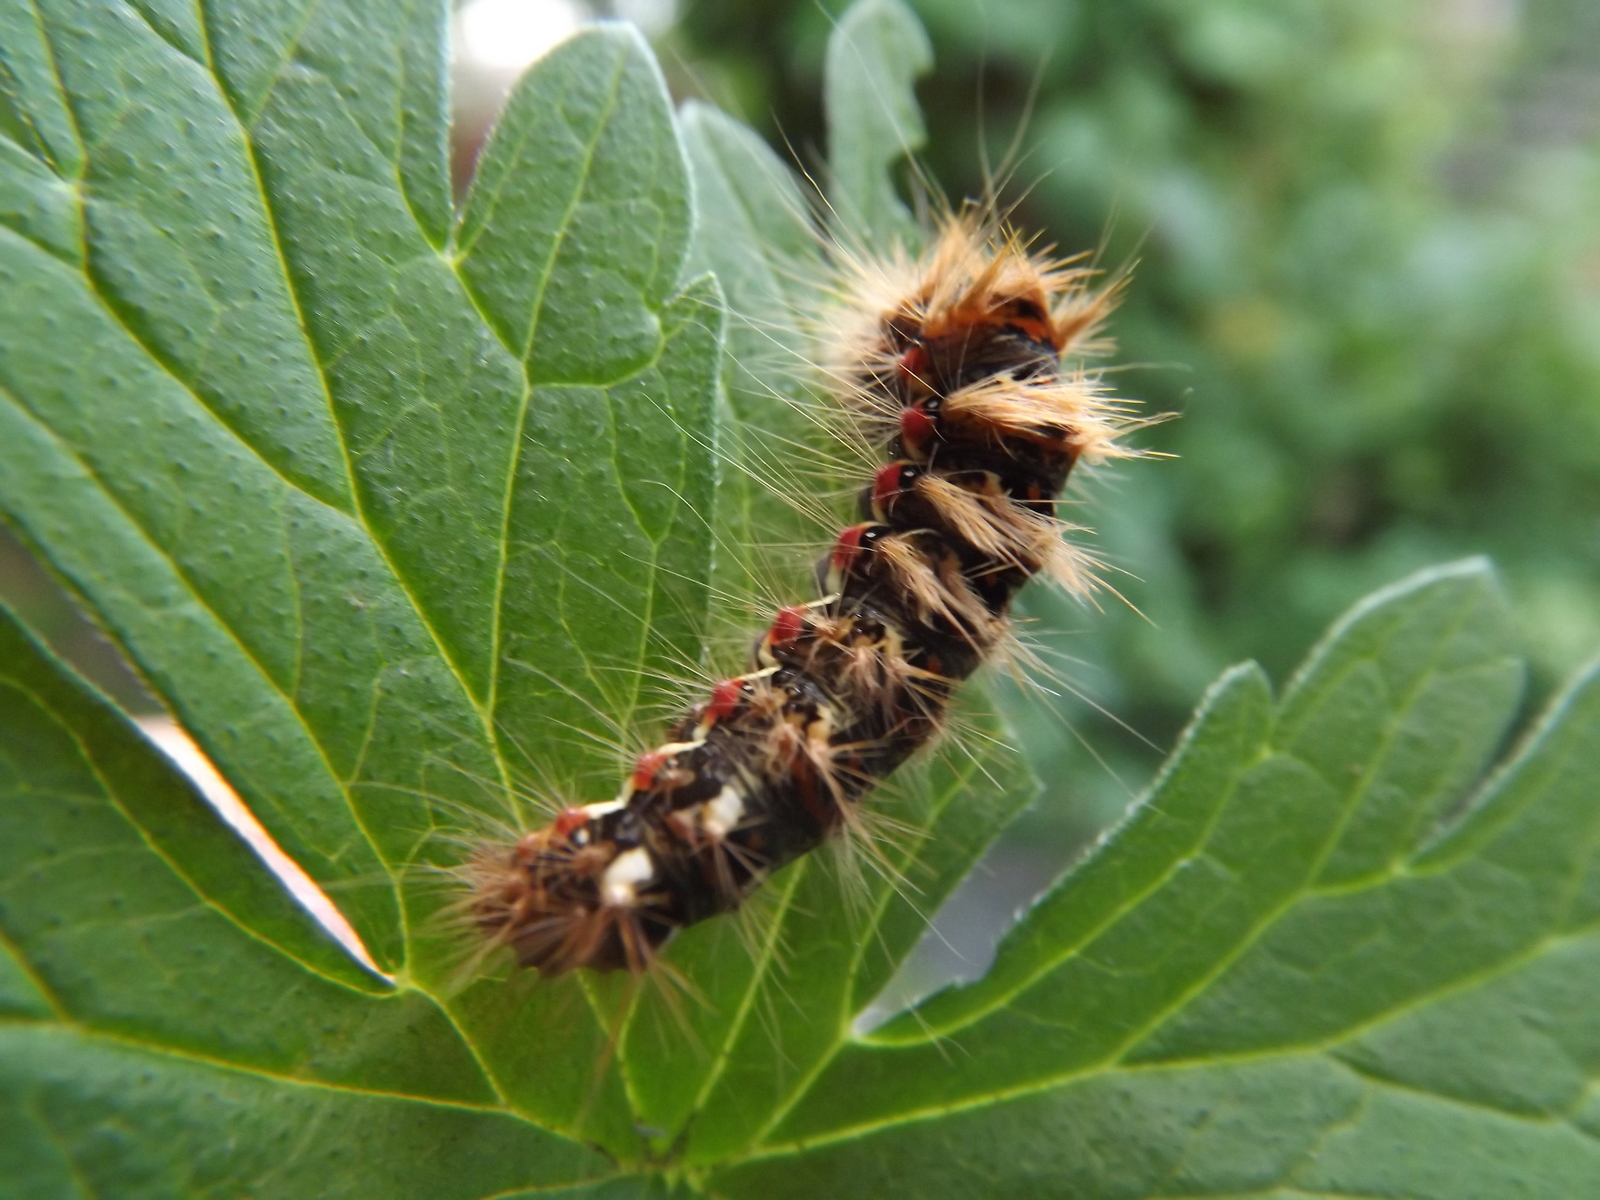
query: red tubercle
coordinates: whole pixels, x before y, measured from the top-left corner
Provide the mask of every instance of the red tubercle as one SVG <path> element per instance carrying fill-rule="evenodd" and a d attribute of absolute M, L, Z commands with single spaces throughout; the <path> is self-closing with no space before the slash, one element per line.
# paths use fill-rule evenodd
<path fill-rule="evenodd" d="M 920 344 L 914 344 L 901 353 L 895 362 L 902 380 L 922 382 L 927 369 L 927 350 Z"/>
<path fill-rule="evenodd" d="M 647 790 L 654 786 L 657 775 L 661 768 L 673 755 L 671 750 L 658 749 L 641 754 L 636 761 L 631 781 L 635 790 Z"/>
<path fill-rule="evenodd" d="M 572 832 L 586 824 L 590 819 L 589 813 L 584 808 L 568 806 L 562 809 L 556 817 L 552 825 L 552 832 L 555 837 L 563 839 L 569 837 Z"/>
<path fill-rule="evenodd" d="M 863 523 L 846 528 L 838 535 L 830 557 L 830 564 L 833 570 L 840 573 L 847 572 L 860 557 L 863 533 L 871 527 L 871 523 Z"/>
<path fill-rule="evenodd" d="M 718 683 L 713 689 L 706 710 L 707 717 L 714 722 L 728 719 L 740 706 L 743 696 L 744 681 L 740 679 L 730 679 Z"/>
<path fill-rule="evenodd" d="M 901 409 L 900 420 L 900 440 L 906 452 L 925 457 L 930 445 L 937 435 L 937 419 L 926 411 L 924 404 L 920 403 Z"/>
<path fill-rule="evenodd" d="M 875 476 L 872 491 L 872 503 L 875 510 L 881 514 L 887 512 L 889 507 L 902 490 L 902 478 L 905 464 L 897 461 L 887 464 L 878 470 Z"/>
<path fill-rule="evenodd" d="M 805 629 L 806 610 L 804 606 L 785 606 L 778 610 L 768 634 L 767 640 L 772 647 L 782 648 L 791 645 L 802 635 Z"/>

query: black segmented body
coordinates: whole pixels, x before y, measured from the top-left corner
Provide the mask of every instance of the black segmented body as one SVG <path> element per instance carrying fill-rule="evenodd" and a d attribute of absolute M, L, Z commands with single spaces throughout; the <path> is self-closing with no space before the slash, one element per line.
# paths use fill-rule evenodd
<path fill-rule="evenodd" d="M 1010 291 L 988 277 L 937 312 L 913 302 L 881 317 L 876 346 L 851 383 L 856 404 L 882 430 L 888 465 L 862 499 L 866 523 L 846 529 L 819 568 L 823 599 L 782 610 L 755 647 L 751 674 L 724 683 L 677 723 L 667 744 L 643 756 L 617 801 L 571 809 L 480 868 L 476 920 L 490 936 L 509 945 L 521 963 L 553 974 L 578 966 L 639 969 L 675 930 L 737 907 L 766 876 L 829 839 L 867 791 L 938 734 L 954 686 L 972 674 L 1004 635 L 1010 602 L 1059 541 L 1052 508 L 1086 439 L 1047 404 L 1051 391 L 1082 385 L 1062 378 L 1063 346 L 1084 327 L 1051 313 L 1051 275 L 1014 253 L 1033 272 Z M 970 400 L 976 390 L 1026 386 L 1044 397 L 1033 425 L 1009 426 L 986 420 Z M 999 552 L 970 531 L 992 525 L 1019 547 Z"/>

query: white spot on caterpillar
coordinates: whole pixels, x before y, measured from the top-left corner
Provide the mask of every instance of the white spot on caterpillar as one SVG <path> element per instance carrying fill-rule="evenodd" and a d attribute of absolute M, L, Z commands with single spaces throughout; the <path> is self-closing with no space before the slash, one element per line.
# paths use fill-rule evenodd
<path fill-rule="evenodd" d="M 637 900 L 637 886 L 650 880 L 656 874 L 650 853 L 641 846 L 621 853 L 607 868 L 602 877 L 600 888 L 601 901 L 608 907 L 622 908 L 633 907 Z"/>
<path fill-rule="evenodd" d="M 701 826 L 706 835 L 713 838 L 722 838 L 734 829 L 744 814 L 744 798 L 733 786 L 725 785 L 716 797 L 701 805 Z"/>

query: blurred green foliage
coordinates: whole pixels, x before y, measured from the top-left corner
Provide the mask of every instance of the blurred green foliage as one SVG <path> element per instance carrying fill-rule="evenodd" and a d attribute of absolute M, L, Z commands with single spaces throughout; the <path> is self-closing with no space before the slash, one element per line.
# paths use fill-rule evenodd
<path fill-rule="evenodd" d="M 1066 693 L 1057 706 L 1017 705 L 1026 738 L 1058 747 L 1051 781 L 1082 828 L 1103 821 L 1143 779 L 1156 753 L 1118 721 L 1165 747 L 1206 681 L 1226 663 L 1253 656 L 1281 678 L 1324 623 L 1361 594 L 1419 565 L 1483 551 L 1506 573 L 1541 680 L 1545 685 L 1600 647 L 1600 182 L 1594 150 L 1600 111 L 1600 7 L 1573 0 L 911 0 L 932 34 L 938 67 L 920 86 L 931 138 L 922 157 L 950 194 L 981 194 L 986 167 L 1020 147 L 1003 197 L 1018 203 L 1017 222 L 1065 249 L 1098 248 L 1104 265 L 1138 264 L 1115 329 L 1118 390 L 1180 418 L 1146 435 L 1146 446 L 1177 457 L 1125 467 L 1085 488 L 1099 551 L 1131 576 L 1113 580 L 1144 618 L 1112 600 L 1103 616 L 1046 595 L 1032 596 L 1035 635 L 1066 676 L 1117 721 Z M 682 80 L 763 130 L 807 168 L 821 161 L 820 73 L 831 5 L 808 0 L 690 0 L 675 36 Z M 1107 760 L 1112 772 L 1083 771 L 1082 747 Z"/>

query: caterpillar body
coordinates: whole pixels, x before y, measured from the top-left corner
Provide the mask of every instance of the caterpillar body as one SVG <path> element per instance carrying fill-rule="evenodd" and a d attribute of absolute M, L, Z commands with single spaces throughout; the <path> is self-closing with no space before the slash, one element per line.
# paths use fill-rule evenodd
<path fill-rule="evenodd" d="M 1093 587 L 1092 563 L 1065 540 L 1056 505 L 1074 464 L 1125 453 L 1116 437 L 1130 422 L 1125 410 L 1064 359 L 1084 351 L 1112 302 L 1115 287 L 1093 288 L 1089 270 L 1035 253 L 999 224 L 967 211 L 946 217 L 924 256 L 855 262 L 843 273 L 838 305 L 825 322 L 831 349 L 823 362 L 830 392 L 883 463 L 861 496 L 861 522 L 844 529 L 817 567 L 820 599 L 780 609 L 754 646 L 750 672 L 722 682 L 674 723 L 667 742 L 641 755 L 613 801 L 566 808 L 512 845 L 482 849 L 469 865 L 471 920 L 491 943 L 508 946 L 520 964 L 550 976 L 581 967 L 644 971 L 675 931 L 738 907 L 767 876 L 858 822 L 862 797 L 940 732 L 953 690 L 1004 645 L 1012 599 L 1031 577 L 1044 572 L 1077 592 Z"/>

